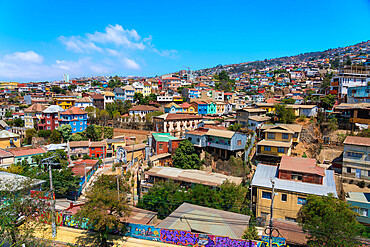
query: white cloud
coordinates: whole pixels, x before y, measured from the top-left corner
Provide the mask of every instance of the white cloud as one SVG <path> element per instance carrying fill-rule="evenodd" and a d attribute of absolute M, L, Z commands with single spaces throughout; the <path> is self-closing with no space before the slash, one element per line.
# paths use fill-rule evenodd
<path fill-rule="evenodd" d="M 123 61 L 124 62 L 124 66 L 128 69 L 138 70 L 140 69 L 140 65 L 133 60 L 128 58 L 124 58 Z"/>
<path fill-rule="evenodd" d="M 66 49 L 74 52 L 81 53 L 89 53 L 94 51 L 101 52 L 104 50 L 101 48 L 96 46 L 93 42 L 85 40 L 78 36 L 74 36 L 68 37 L 60 36 L 59 39 L 66 47 Z"/>
<path fill-rule="evenodd" d="M 16 52 L 9 54 L 5 55 L 4 59 L 6 60 L 10 60 L 22 62 L 41 63 L 43 62 L 43 57 L 33 51 L 28 51 L 24 52 Z"/>

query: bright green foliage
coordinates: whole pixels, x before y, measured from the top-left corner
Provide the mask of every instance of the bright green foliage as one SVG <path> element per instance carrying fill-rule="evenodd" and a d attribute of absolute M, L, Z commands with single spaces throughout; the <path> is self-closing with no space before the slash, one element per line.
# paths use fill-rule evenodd
<path fill-rule="evenodd" d="M 5 118 L 12 118 L 12 111 L 7 109 L 5 113 Z"/>
<path fill-rule="evenodd" d="M 253 240 L 259 240 L 259 237 L 258 232 L 256 227 L 255 218 L 253 217 L 251 217 L 249 224 L 249 226 L 244 232 L 242 239 Z"/>
<path fill-rule="evenodd" d="M 275 113 L 279 120 L 277 120 L 281 123 L 288 124 L 292 124 L 295 120 L 296 117 L 295 116 L 294 109 L 289 107 L 285 107 L 287 106 L 285 105 L 278 104 L 274 106 L 275 108 Z"/>
<path fill-rule="evenodd" d="M 17 118 L 13 120 L 13 126 L 18 127 L 24 127 L 24 120 L 21 119 L 21 118 Z"/>
<path fill-rule="evenodd" d="M 75 216 L 76 220 L 83 221 L 89 218 L 89 223 L 91 223 L 94 229 L 99 233 L 100 239 L 100 246 L 104 247 L 108 246 L 107 240 L 108 230 L 119 229 L 124 229 L 125 227 L 123 218 L 125 218 L 129 216 L 131 212 L 130 206 L 128 205 L 127 194 L 130 190 L 130 187 L 124 179 L 119 179 L 119 187 L 120 191 L 118 197 L 117 188 L 117 181 L 116 176 L 110 175 L 101 175 L 90 190 L 86 194 L 87 201 L 81 209 Z"/>
<path fill-rule="evenodd" d="M 103 131 L 104 139 L 112 139 L 113 137 L 114 131 L 113 127 L 103 127 Z"/>
<path fill-rule="evenodd" d="M 356 217 L 357 213 L 353 211 L 353 209 L 347 202 L 334 198 L 332 195 L 323 197 L 314 195 L 308 195 L 307 200 L 307 204 L 302 207 L 298 216 L 298 220 L 304 231 L 309 233 L 307 246 L 317 246 L 338 247 L 336 246 L 347 247 L 360 246 L 360 243 L 357 237 L 363 232 L 363 226 L 357 222 Z"/>
<path fill-rule="evenodd" d="M 250 214 L 248 206 L 247 197 L 248 189 L 239 184 L 239 186 L 229 183 L 224 183 L 220 189 L 211 189 L 210 187 L 202 185 L 196 185 L 186 190 L 180 187 L 179 184 L 172 181 L 160 182 L 155 184 L 143 197 L 138 203 L 138 207 L 148 210 L 158 212 L 158 218 L 163 219 L 173 212 L 178 207 L 185 202 L 197 205 L 244 214 Z"/>
<path fill-rule="evenodd" d="M 72 134 L 71 141 L 80 141 L 87 140 L 87 138 L 86 138 L 82 135 L 79 133 L 75 133 L 73 136 Z"/>
<path fill-rule="evenodd" d="M 195 149 L 193 145 L 190 141 L 186 139 L 181 142 L 178 147 L 175 151 L 175 153 L 173 156 L 173 165 L 178 168 L 185 169 L 199 169 L 201 165 L 200 161 L 199 156 L 195 151 Z"/>
<path fill-rule="evenodd" d="M 71 137 L 72 133 L 72 129 L 71 125 L 67 124 L 63 125 L 58 127 L 58 131 L 60 132 L 64 142 L 69 141 Z"/>
<path fill-rule="evenodd" d="M 151 112 L 147 114 L 146 113 L 145 120 L 146 118 L 146 123 L 149 124 L 153 123 L 153 117 L 159 116 L 163 114 L 165 114 L 161 111 L 154 111 L 156 112 Z"/>

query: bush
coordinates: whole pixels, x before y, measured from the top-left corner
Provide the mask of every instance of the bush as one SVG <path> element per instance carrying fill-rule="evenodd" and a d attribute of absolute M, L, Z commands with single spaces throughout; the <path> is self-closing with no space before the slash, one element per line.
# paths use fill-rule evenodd
<path fill-rule="evenodd" d="M 360 181 L 357 185 L 361 188 L 364 188 L 365 186 L 365 181 L 364 180 Z"/>

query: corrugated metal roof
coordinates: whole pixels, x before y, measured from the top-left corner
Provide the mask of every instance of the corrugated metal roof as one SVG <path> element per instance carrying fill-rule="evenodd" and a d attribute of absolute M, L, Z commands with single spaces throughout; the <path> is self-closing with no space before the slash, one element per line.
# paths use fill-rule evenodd
<path fill-rule="evenodd" d="M 219 137 L 228 138 L 232 138 L 235 133 L 236 132 L 225 130 L 213 129 L 209 129 L 207 133 L 207 135 Z"/>
<path fill-rule="evenodd" d="M 19 135 L 6 130 L 1 130 L 0 133 L 0 139 L 7 138 L 17 138 L 21 137 Z"/>
<path fill-rule="evenodd" d="M 261 146 L 265 146 L 282 147 L 291 147 L 292 143 L 289 142 L 275 141 L 261 140 L 261 141 L 257 143 L 257 145 Z"/>
<path fill-rule="evenodd" d="M 296 192 L 306 194 L 313 194 L 322 196 L 331 193 L 336 197 L 338 197 L 337 194 L 334 177 L 334 172 L 330 170 L 326 170 L 322 185 L 297 181 L 290 180 L 286 180 L 277 178 L 278 166 L 273 166 L 261 164 L 258 164 L 256 171 L 253 177 L 251 185 L 261 187 L 268 188 L 272 188 L 272 185 L 270 179 L 273 178 L 275 182 L 275 189 L 279 190 Z"/>

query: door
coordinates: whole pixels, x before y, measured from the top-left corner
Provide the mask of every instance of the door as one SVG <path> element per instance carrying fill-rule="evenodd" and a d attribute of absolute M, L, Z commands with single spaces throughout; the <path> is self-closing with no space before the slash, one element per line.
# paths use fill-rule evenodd
<path fill-rule="evenodd" d="M 361 178 L 361 169 L 356 169 L 356 178 Z"/>

